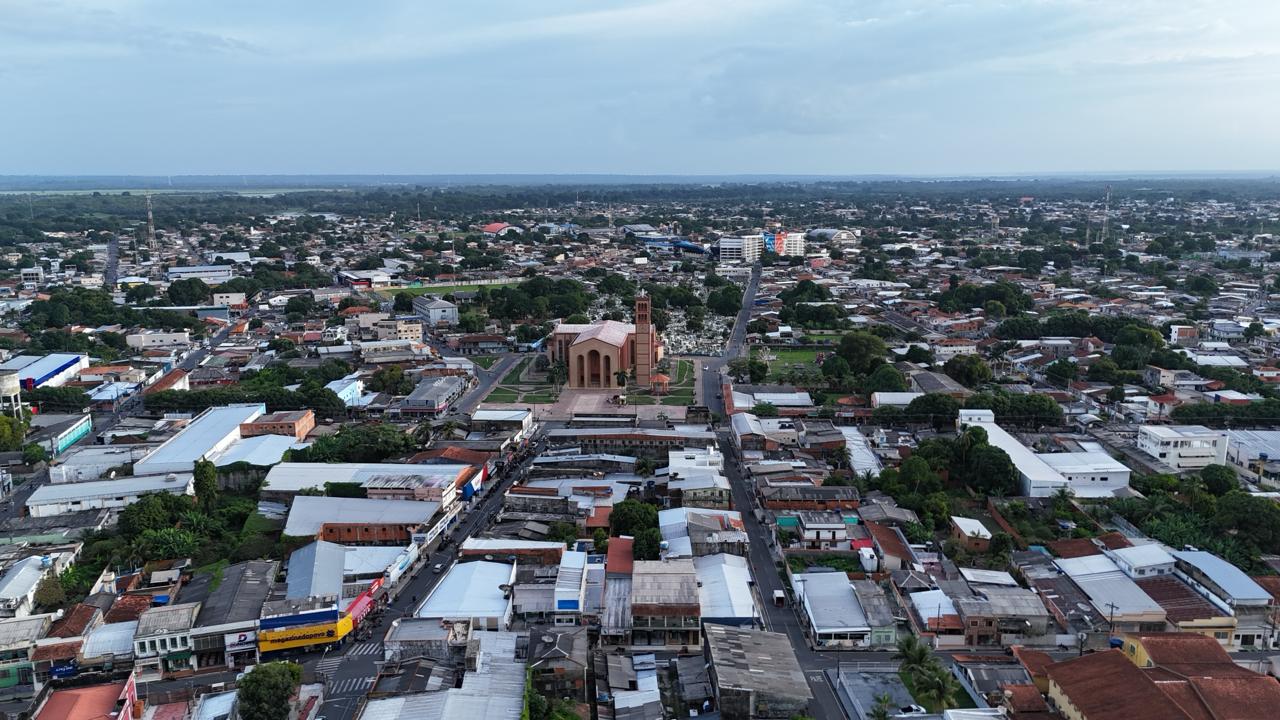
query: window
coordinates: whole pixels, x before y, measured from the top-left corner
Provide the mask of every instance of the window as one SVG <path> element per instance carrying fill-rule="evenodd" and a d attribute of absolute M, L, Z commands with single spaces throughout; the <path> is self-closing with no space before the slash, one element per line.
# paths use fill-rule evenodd
<path fill-rule="evenodd" d="M 1215 631 L 1213 634 L 1215 639 L 1220 640 L 1225 640 L 1229 639 L 1229 633 L 1225 632 Z"/>

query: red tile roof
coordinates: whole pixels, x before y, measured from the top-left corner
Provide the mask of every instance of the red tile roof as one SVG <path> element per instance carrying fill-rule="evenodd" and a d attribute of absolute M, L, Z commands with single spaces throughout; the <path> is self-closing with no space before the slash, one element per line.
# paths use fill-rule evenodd
<path fill-rule="evenodd" d="M 610 526 L 610 519 L 612 510 L 612 506 L 595 506 L 586 520 L 585 526 L 589 529 L 602 528 L 607 530 Z"/>
<path fill-rule="evenodd" d="M 109 716 L 115 711 L 117 703 L 125 687 L 124 682 L 54 691 L 34 719 L 36 720 L 89 720 Z"/>
<path fill-rule="evenodd" d="M 31 657 L 33 662 L 57 660 L 65 660 L 75 658 L 84 640 L 77 639 L 65 642 L 39 645 L 33 650 Z"/>
<path fill-rule="evenodd" d="M 612 537 L 609 542 L 606 560 L 606 573 L 617 573 L 631 575 L 634 567 L 633 547 L 634 539 L 630 537 Z"/>
<path fill-rule="evenodd" d="M 123 622 L 137 620 L 141 614 L 151 606 L 152 600 L 151 595 L 125 595 L 117 599 L 105 616 L 105 622 L 110 623 Z"/>
<path fill-rule="evenodd" d="M 89 625 L 100 611 L 96 606 L 79 603 L 68 610 L 61 619 L 53 623 L 49 632 L 46 637 L 74 637 L 83 635 Z"/>

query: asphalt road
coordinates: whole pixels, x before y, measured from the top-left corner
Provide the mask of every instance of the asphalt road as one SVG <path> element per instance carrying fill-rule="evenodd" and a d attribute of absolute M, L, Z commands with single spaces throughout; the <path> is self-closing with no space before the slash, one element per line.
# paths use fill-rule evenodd
<path fill-rule="evenodd" d="M 720 356 L 708 359 L 703 362 L 703 404 L 713 413 L 724 414 L 724 399 L 716 396 L 721 392 L 721 372 L 730 360 L 740 355 L 744 348 L 747 329 L 759 284 L 761 269 L 758 265 L 753 267 L 751 275 L 743 292 L 741 309 L 737 316 L 726 347 Z"/>
<path fill-rule="evenodd" d="M 476 372 L 478 383 L 475 388 L 465 394 L 455 405 L 456 409 L 449 415 L 469 415 L 499 383 L 503 377 L 518 364 L 522 357 L 528 357 L 528 355 L 512 354 L 503 355 L 500 360 L 487 370 L 477 365 Z"/>

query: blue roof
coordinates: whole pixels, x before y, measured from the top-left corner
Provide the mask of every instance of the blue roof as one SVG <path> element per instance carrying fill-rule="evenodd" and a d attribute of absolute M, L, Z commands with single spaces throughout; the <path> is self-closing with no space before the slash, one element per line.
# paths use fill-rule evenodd
<path fill-rule="evenodd" d="M 1203 551 L 1175 551 L 1171 553 L 1177 558 L 1197 568 L 1224 592 L 1231 596 L 1223 600 L 1239 601 L 1264 601 L 1269 602 L 1272 598 L 1270 594 L 1236 566 L 1211 553 Z"/>
<path fill-rule="evenodd" d="M 346 550 L 343 546 L 325 541 L 316 541 L 293 552 L 289 557 L 288 565 L 286 599 L 300 599 L 317 596 L 334 595 L 341 599 L 344 575 Z"/>

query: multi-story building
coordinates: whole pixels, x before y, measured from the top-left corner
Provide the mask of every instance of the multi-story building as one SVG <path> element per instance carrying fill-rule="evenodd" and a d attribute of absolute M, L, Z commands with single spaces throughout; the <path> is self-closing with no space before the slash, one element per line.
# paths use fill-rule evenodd
<path fill-rule="evenodd" d="M 400 340 L 421 341 L 423 337 L 423 328 L 420 322 L 405 320 L 396 318 L 377 321 L 373 328 L 376 339 L 381 340 Z"/>
<path fill-rule="evenodd" d="M 135 665 L 140 675 L 154 677 L 172 676 L 192 672 L 197 669 L 191 639 L 191 632 L 201 607 L 201 603 L 185 603 L 176 605 L 154 607 L 146 610 L 140 615 L 134 638 Z"/>
<path fill-rule="evenodd" d="M 291 436 L 300 441 L 304 440 L 314 427 L 316 423 L 314 410 L 309 409 L 303 410 L 268 413 L 240 425 L 240 433 L 242 437 L 252 437 L 264 435 L 278 435 Z"/>
<path fill-rule="evenodd" d="M 438 298 L 427 295 L 421 295 L 413 299 L 413 312 L 422 318 L 431 327 L 442 325 L 452 326 L 457 324 L 459 320 L 458 307 L 454 303 Z"/>
<path fill-rule="evenodd" d="M 762 236 L 757 236 L 725 237 L 720 238 L 717 244 L 720 260 L 726 262 L 754 263 L 758 260 L 764 248 Z"/>
<path fill-rule="evenodd" d="M 632 646 L 697 647 L 701 622 L 701 606 L 698 598 L 697 575 L 693 561 L 689 559 L 673 559 L 661 561 L 636 561 L 633 566 L 631 595 L 632 629 Z"/>
<path fill-rule="evenodd" d="M 172 347 L 185 347 L 191 344 L 190 334 L 188 330 L 174 331 L 145 330 L 141 332 L 127 335 L 125 339 L 128 346 L 137 349 L 146 349 Z"/>
<path fill-rule="evenodd" d="M 1225 464 L 1228 444 L 1227 432 L 1194 425 L 1180 426 L 1155 426 L 1145 425 L 1138 428 L 1137 449 L 1178 471 L 1190 471 L 1199 470 L 1210 464 Z"/>

